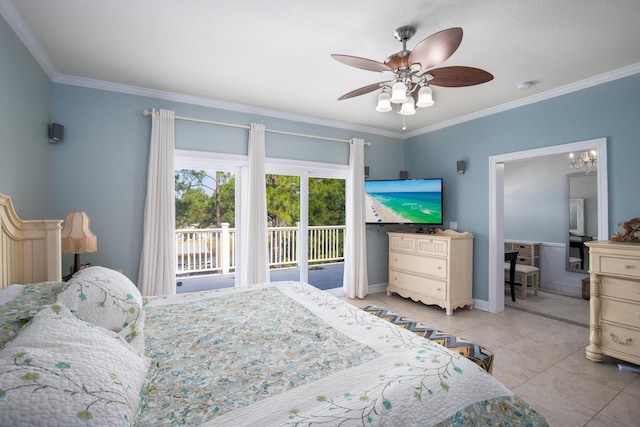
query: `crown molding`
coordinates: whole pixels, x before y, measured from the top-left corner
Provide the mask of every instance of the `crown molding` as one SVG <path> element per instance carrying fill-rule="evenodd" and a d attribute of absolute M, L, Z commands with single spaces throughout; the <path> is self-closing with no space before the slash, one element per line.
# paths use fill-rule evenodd
<path fill-rule="evenodd" d="M 640 63 L 628 66 L 579 81 L 525 98 L 511 102 L 405 133 L 389 131 L 345 122 L 326 120 L 314 117 L 212 99 L 109 82 L 72 76 L 58 73 L 48 56 L 36 40 L 31 31 L 9 0 L 0 0 L 0 13 L 52 81 L 56 83 L 78 86 L 160 99 L 263 116 L 365 133 L 404 140 L 480 118 L 567 94 L 632 75 L 640 72 Z"/>
<path fill-rule="evenodd" d="M 215 108 L 288 120 L 366 133 L 404 140 L 477 119 L 560 96 L 640 73 L 640 63 L 638 63 L 579 81 L 525 98 L 480 111 L 409 132 L 404 133 L 388 131 L 344 122 L 325 120 L 318 118 L 218 100 L 132 86 L 59 74 L 52 80 L 56 83 L 80 86 L 141 96 Z"/>
<path fill-rule="evenodd" d="M 403 134 L 405 139 L 421 135 L 476 119 L 513 109 L 557 97 L 595 86 L 639 73 L 640 73 L 640 63 L 631 65 L 582 80 L 554 89 L 537 94 L 520 100 L 507 103 L 440 123 Z"/>
<path fill-rule="evenodd" d="M 402 140 L 402 134 L 369 127 L 356 125 L 351 123 L 319 119 L 319 118 L 252 106 L 213 99 L 182 94 L 104 81 L 84 78 L 60 74 L 51 80 L 55 83 L 78 86 L 127 94 L 153 98 L 212 108 L 222 109 L 242 113 L 257 115 L 341 129 L 378 135 Z"/>
<path fill-rule="evenodd" d="M 37 62 L 47 75 L 53 81 L 57 74 L 58 74 L 50 59 L 36 40 L 31 31 L 9 0 L 0 0 L 0 13 L 14 32 L 26 47 Z"/>

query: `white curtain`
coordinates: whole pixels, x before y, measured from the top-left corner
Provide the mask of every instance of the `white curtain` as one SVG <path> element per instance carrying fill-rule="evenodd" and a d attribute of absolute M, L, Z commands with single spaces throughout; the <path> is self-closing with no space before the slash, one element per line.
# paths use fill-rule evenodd
<path fill-rule="evenodd" d="M 363 139 L 354 138 L 350 144 L 349 171 L 346 192 L 346 234 L 344 247 L 345 255 L 343 287 L 348 298 L 363 298 L 367 295 L 368 287 L 366 245 L 365 208 L 364 173 L 364 149 L 365 143 Z"/>
<path fill-rule="evenodd" d="M 249 132 L 248 157 L 248 177 L 242 205 L 241 218 L 241 235 L 240 258 L 238 262 L 239 286 L 245 286 L 249 284 L 266 283 L 268 279 L 267 215 L 265 176 L 265 126 L 260 124 L 251 124 Z"/>
<path fill-rule="evenodd" d="M 175 266 L 176 262 L 175 249 L 175 189 L 174 180 L 175 116 L 174 111 L 153 109 L 148 171 L 143 230 L 143 242 L 139 272 L 138 285 L 143 296 L 166 295 L 175 294 Z"/>

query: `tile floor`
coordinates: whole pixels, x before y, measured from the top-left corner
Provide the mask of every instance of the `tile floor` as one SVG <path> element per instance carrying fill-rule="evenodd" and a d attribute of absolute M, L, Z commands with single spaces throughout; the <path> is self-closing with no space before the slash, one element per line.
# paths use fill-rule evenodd
<path fill-rule="evenodd" d="M 394 295 L 389 297 L 383 292 L 369 295 L 363 300 L 344 299 L 357 306 L 376 305 L 419 322 L 479 343 L 495 353 L 493 375 L 544 415 L 550 426 L 582 426 L 597 427 L 640 426 L 640 375 L 618 370 L 618 360 L 607 358 L 601 363 L 595 363 L 586 359 L 584 350 L 588 343 L 589 336 L 588 321 L 588 301 L 542 292 L 535 298 L 531 293 L 525 301 L 519 298 L 516 302 L 518 309 L 507 306 L 502 313 L 494 314 L 479 310 L 457 309 L 452 316 L 445 316 L 444 310 L 434 306 L 428 306 Z M 542 315 L 533 313 L 534 309 L 546 311 Z"/>

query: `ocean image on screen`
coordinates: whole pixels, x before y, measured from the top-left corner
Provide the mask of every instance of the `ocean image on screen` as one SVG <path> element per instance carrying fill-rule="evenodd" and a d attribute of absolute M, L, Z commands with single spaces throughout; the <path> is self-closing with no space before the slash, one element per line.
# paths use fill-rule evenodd
<path fill-rule="evenodd" d="M 409 223 L 432 224 L 442 224 L 442 189 L 441 180 L 403 180 L 401 181 L 371 181 L 365 182 L 366 200 L 366 223 Z"/>

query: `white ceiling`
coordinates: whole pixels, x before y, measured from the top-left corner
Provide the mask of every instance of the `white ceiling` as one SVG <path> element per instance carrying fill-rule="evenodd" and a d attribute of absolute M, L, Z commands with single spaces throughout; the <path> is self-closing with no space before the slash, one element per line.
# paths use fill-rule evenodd
<path fill-rule="evenodd" d="M 402 48 L 393 35 L 395 28 L 412 24 L 418 33 L 406 44 L 409 49 L 434 32 L 457 26 L 464 28 L 464 37 L 458 50 L 442 66 L 461 65 L 484 69 L 496 76 L 492 82 L 465 88 L 434 88 L 435 105 L 406 118 L 405 137 L 628 75 L 640 72 L 640 1 L 636 0 L 422 0 L 269 0 L 0 0 L 0 11 L 54 81 L 96 87 L 108 87 L 115 82 L 119 90 L 153 94 L 162 97 L 325 124 L 401 136 L 402 115 L 375 112 L 376 92 L 337 102 L 337 98 L 348 91 L 386 79 L 387 75 L 350 67 L 331 59 L 330 53 L 354 55 L 380 61 Z M 516 90 L 517 84 L 526 80 L 537 83 L 527 91 Z"/>

